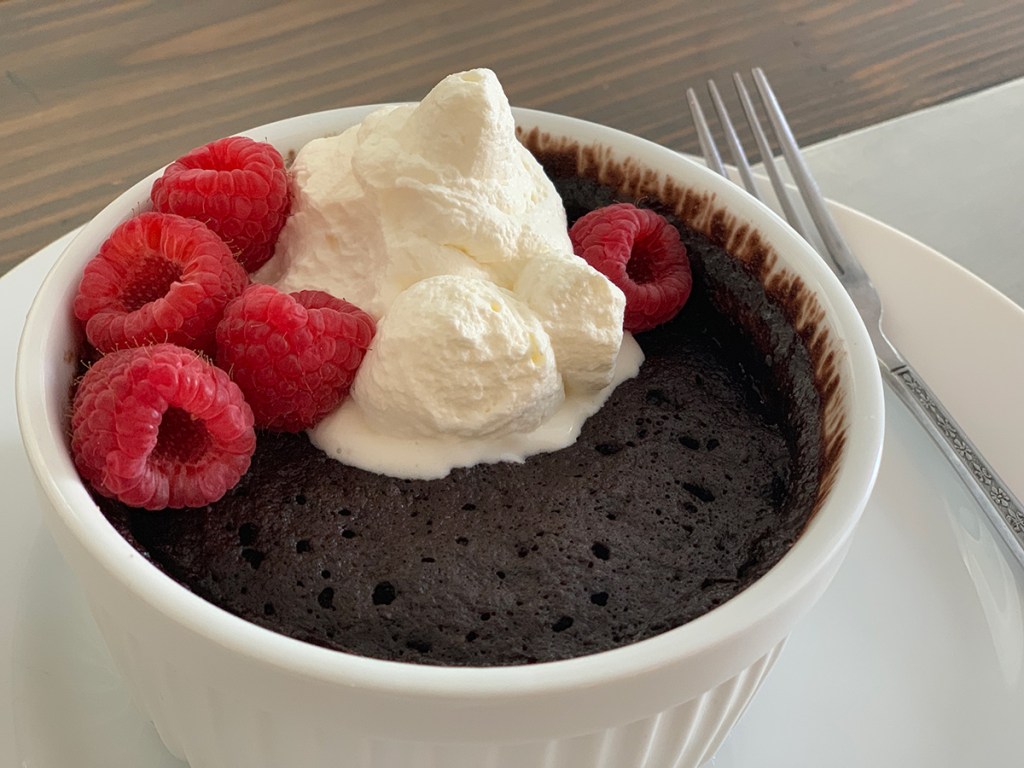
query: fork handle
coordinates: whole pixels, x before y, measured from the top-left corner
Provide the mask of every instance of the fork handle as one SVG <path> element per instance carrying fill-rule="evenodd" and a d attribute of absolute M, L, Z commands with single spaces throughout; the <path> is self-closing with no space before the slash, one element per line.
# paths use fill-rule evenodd
<path fill-rule="evenodd" d="M 934 440 L 974 498 L 986 513 L 1018 560 L 1024 564 L 1024 508 L 1008 487 L 973 444 L 964 431 L 912 367 L 904 361 L 894 367 L 882 366 L 883 377 Z"/>

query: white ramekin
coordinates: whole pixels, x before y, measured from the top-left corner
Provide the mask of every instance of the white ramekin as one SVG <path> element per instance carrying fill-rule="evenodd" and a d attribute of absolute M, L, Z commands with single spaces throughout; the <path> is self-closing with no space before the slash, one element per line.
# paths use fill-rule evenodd
<path fill-rule="evenodd" d="M 611 129 L 547 113 L 516 109 L 519 126 L 604 146 L 604 157 L 629 158 L 704 201 L 704 225 L 713 226 L 709 212 L 723 213 L 743 233 L 756 232 L 767 252 L 774 252 L 769 278 L 803 282 L 821 306 L 807 335 L 833 346 L 837 377 L 831 421 L 844 433 L 824 501 L 794 547 L 771 571 L 742 593 L 691 623 L 627 647 L 564 661 L 505 668 L 449 668 L 380 661 L 327 650 L 257 627 L 200 599 L 153 567 L 107 523 L 76 473 L 68 451 L 68 400 L 80 338 L 71 319 L 71 300 L 84 265 L 115 226 L 146 206 L 153 175 L 127 190 L 84 227 L 46 278 L 30 311 L 17 358 L 17 408 L 23 439 L 38 482 L 42 511 L 62 553 L 82 583 L 95 619 L 141 710 L 152 719 L 169 750 L 196 768 L 327 768 L 341 765 L 371 768 L 662 768 L 700 765 L 710 757 L 750 701 L 796 621 L 817 601 L 839 566 L 872 487 L 880 457 L 883 429 L 883 404 L 879 374 L 868 336 L 848 297 L 818 255 L 775 214 L 737 188 L 668 149 Z M 363 118 L 373 107 L 339 109 L 286 120 L 247 132 L 288 152 L 315 137 L 335 133 Z"/>

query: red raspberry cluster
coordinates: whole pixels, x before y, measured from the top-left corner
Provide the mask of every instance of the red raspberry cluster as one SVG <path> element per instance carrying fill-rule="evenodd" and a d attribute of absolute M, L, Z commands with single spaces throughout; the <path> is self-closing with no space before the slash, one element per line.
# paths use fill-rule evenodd
<path fill-rule="evenodd" d="M 102 353 L 164 341 L 203 351 L 212 351 L 213 331 L 228 302 L 240 294 L 249 282 L 248 276 L 225 243 L 203 223 L 175 215 L 147 212 L 130 219 L 117 227 L 85 269 L 73 305 L 75 316 L 84 323 L 88 340 Z"/>
<path fill-rule="evenodd" d="M 165 343 L 113 351 L 92 364 L 75 393 L 72 415 L 72 450 L 79 473 L 98 491 L 132 506 L 147 508 L 201 506 L 222 496 L 247 471 L 255 444 L 252 411 L 228 375 L 191 350 L 174 344 Z"/>
<path fill-rule="evenodd" d="M 626 299 L 623 328 L 634 333 L 649 330 L 673 318 L 686 303 L 692 288 L 692 276 L 686 251 L 676 227 L 658 213 L 626 203 L 618 203 L 594 210 L 579 218 L 570 229 L 570 237 L 575 253 L 601 272 L 624 292 Z"/>
<path fill-rule="evenodd" d="M 176 214 L 202 221 L 225 242 L 245 269 L 251 273 L 263 265 L 272 255 L 278 235 L 286 220 L 290 204 L 289 184 L 283 158 L 272 146 L 243 137 L 228 137 L 194 149 L 169 165 L 152 187 L 151 200 L 156 211 Z"/>
<path fill-rule="evenodd" d="M 139 508 L 200 507 L 219 499 L 247 471 L 255 445 L 255 428 L 296 431 L 311 427 L 344 399 L 376 330 L 372 318 L 353 305 L 317 290 L 286 294 L 270 286 L 251 284 L 247 273 L 270 257 L 289 207 L 288 181 L 280 154 L 271 145 L 234 137 L 203 146 L 171 164 L 151 190 L 155 211 L 142 213 L 117 226 L 85 269 L 72 307 L 100 357 L 83 375 L 72 405 L 72 453 L 79 472 L 98 492 Z"/>
<path fill-rule="evenodd" d="M 356 372 L 375 333 L 375 324 L 371 317 L 354 305 L 322 291 L 302 291 L 286 295 L 269 285 L 253 284 L 229 304 L 216 330 L 217 347 L 216 362 L 227 371 L 246 394 L 258 426 L 279 431 L 299 431 L 317 423 L 347 395 Z"/>

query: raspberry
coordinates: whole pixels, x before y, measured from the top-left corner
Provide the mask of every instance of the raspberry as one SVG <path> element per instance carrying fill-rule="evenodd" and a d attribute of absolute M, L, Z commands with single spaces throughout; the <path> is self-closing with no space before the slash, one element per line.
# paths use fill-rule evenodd
<path fill-rule="evenodd" d="M 217 331 L 217 363 L 228 372 L 240 387 L 253 410 L 257 427 L 294 432 L 311 427 L 339 404 L 347 395 L 358 368 L 375 332 L 374 319 L 354 305 L 321 291 L 304 291 L 286 294 L 269 285 L 253 284 L 228 305 Z"/>
<path fill-rule="evenodd" d="M 623 291 L 626 297 L 623 328 L 631 333 L 648 330 L 673 318 L 688 300 L 692 286 L 692 277 L 685 247 L 681 242 L 678 230 L 660 215 L 648 209 L 640 209 L 626 202 L 600 208 L 585 214 L 573 224 L 569 232 L 575 253 L 601 272 Z"/>
<path fill-rule="evenodd" d="M 169 342 L 202 350 L 212 348 L 213 334 L 226 303 L 241 293 L 248 283 L 248 276 L 232 256 L 226 245 L 202 223 L 173 215 L 149 212 L 141 214 L 121 224 L 102 245 L 98 253 L 86 266 L 73 304 L 75 316 L 85 324 L 86 335 L 93 345 L 103 352 L 161 342 Z"/>
<path fill-rule="evenodd" d="M 193 351 L 170 343 L 122 350 L 105 355 L 87 370 L 75 394 L 72 413 L 72 454 L 80 474 L 98 492 L 132 506 L 153 509 L 203 506 L 220 498 L 247 472 L 255 446 L 252 412 L 238 387 L 220 370 Z"/>
<path fill-rule="evenodd" d="M 278 235 L 285 222 L 290 204 L 290 191 L 283 158 L 272 145 L 242 137 L 227 137 L 194 149 L 169 165 L 152 186 L 151 197 L 155 209 L 203 221 L 226 242 L 245 269 L 252 273 L 272 256 Z"/>

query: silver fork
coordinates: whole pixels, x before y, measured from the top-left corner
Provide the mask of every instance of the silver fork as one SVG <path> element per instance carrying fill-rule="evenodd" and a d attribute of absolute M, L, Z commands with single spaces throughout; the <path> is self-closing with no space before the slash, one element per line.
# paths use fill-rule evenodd
<path fill-rule="evenodd" d="M 884 333 L 882 326 L 882 306 L 878 295 L 858 260 L 842 237 L 804 160 L 777 100 L 762 70 L 755 67 L 752 76 L 764 110 L 772 126 L 774 136 L 824 248 L 817 248 L 850 295 L 867 328 L 877 355 L 884 380 L 924 427 L 1002 537 L 1017 560 L 1024 566 L 1024 508 L 1006 484 L 996 473 L 935 395 Z M 734 73 L 734 81 L 740 103 L 756 142 L 761 160 L 786 218 L 809 242 L 814 243 L 813 235 L 797 212 L 787 187 L 780 175 L 766 135 L 742 77 Z M 743 186 L 756 197 L 760 196 L 744 152 L 719 92 L 713 81 L 708 82 L 709 93 Z M 688 89 L 687 98 L 705 160 L 710 168 L 729 178 L 694 89 Z"/>

